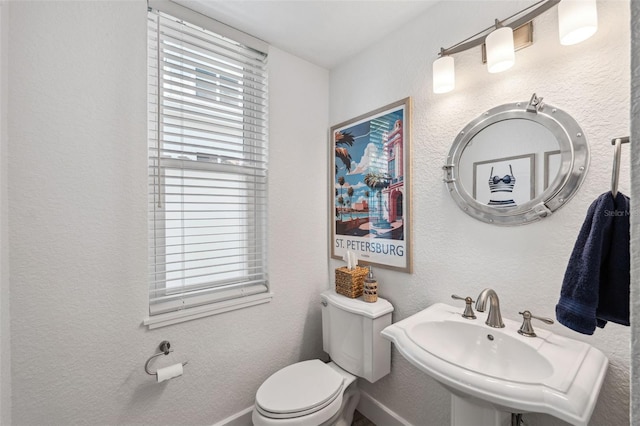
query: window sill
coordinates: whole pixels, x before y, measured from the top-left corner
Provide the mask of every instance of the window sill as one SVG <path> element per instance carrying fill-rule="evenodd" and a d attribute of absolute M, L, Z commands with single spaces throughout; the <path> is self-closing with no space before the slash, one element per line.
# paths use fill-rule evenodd
<path fill-rule="evenodd" d="M 218 314 L 256 305 L 270 302 L 274 293 L 263 293 L 255 295 L 199 306 L 178 311 L 155 315 L 144 319 L 143 324 L 149 329 L 153 329 L 180 323 L 204 317 Z"/>

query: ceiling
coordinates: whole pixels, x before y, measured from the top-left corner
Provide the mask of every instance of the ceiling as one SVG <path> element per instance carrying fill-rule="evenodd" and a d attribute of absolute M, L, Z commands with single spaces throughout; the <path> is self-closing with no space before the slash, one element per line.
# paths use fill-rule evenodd
<path fill-rule="evenodd" d="M 276 47 L 325 68 L 330 69 L 408 22 L 434 4 L 438 0 L 287 0 L 173 0 L 173 1 L 263 40 Z"/>

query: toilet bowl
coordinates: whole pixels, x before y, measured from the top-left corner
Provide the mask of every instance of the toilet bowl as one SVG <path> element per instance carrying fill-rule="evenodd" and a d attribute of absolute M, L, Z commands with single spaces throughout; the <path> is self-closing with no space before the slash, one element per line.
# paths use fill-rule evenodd
<path fill-rule="evenodd" d="M 360 396 L 356 381 L 359 376 L 373 383 L 390 372 L 390 342 L 380 336 L 380 331 L 391 323 L 392 304 L 380 297 L 376 303 L 366 303 L 361 299 L 351 299 L 331 291 L 321 293 L 322 310 L 323 350 L 332 356 L 332 362 L 325 363 L 317 359 L 299 362 L 285 367 L 271 375 L 257 390 L 252 417 L 255 426 L 350 426 Z"/>
<path fill-rule="evenodd" d="M 351 424 L 352 418 L 360 396 L 357 386 L 356 377 L 340 368 L 332 362 L 326 363 L 316 359 L 290 365 L 273 374 L 261 385 L 257 392 L 252 418 L 254 425 L 259 426 L 270 426 L 285 425 L 289 426 L 334 425 L 347 426 Z"/>

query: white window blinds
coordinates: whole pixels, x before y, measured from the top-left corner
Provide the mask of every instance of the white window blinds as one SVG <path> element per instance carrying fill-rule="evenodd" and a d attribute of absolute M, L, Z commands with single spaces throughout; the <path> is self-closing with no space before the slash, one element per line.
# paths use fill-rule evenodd
<path fill-rule="evenodd" d="M 267 161 L 267 94 L 266 55 L 226 38 L 150 9 L 148 16 L 149 118 L 149 189 L 150 319 L 144 323 L 154 324 L 153 316 L 161 314 L 196 317 L 258 303 L 264 300 L 268 291 L 266 252 Z"/>

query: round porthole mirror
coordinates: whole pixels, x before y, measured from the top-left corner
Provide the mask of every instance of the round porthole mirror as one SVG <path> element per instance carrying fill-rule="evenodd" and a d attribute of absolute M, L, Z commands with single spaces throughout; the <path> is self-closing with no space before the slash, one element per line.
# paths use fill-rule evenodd
<path fill-rule="evenodd" d="M 546 217 L 567 203 L 577 191 L 584 179 L 589 165 L 589 147 L 584 133 L 576 121 L 567 113 L 555 107 L 545 104 L 534 94 L 529 102 L 521 102 L 501 105 L 486 112 L 466 125 L 456 138 L 449 152 L 444 170 L 444 179 L 454 200 L 464 212 L 481 221 L 498 225 L 518 225 L 530 223 Z"/>

